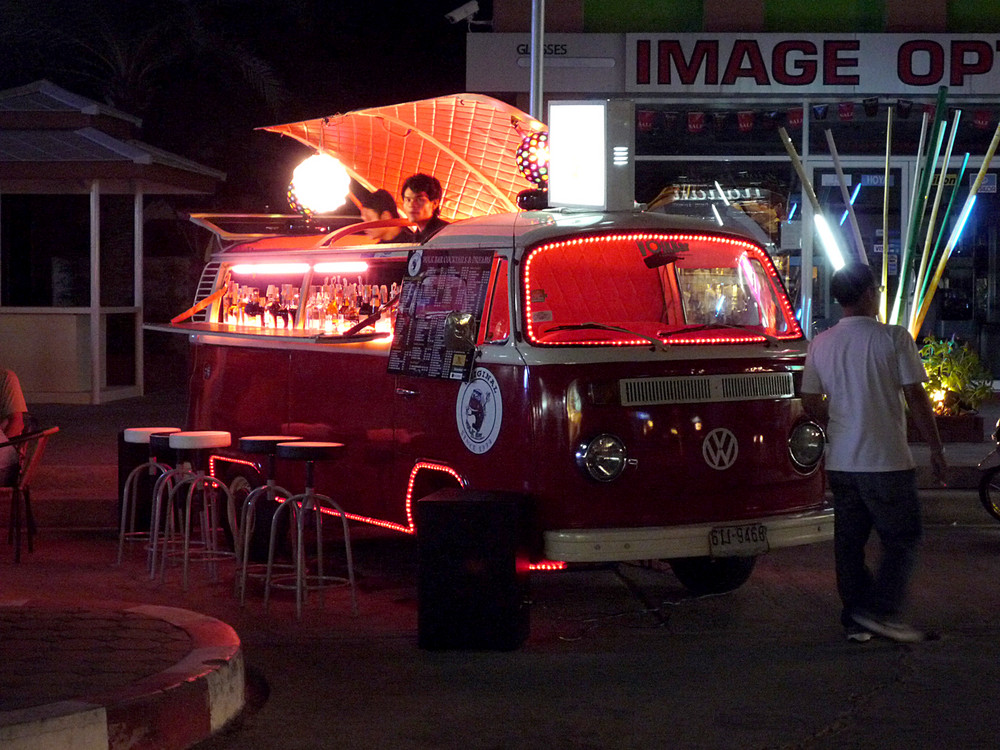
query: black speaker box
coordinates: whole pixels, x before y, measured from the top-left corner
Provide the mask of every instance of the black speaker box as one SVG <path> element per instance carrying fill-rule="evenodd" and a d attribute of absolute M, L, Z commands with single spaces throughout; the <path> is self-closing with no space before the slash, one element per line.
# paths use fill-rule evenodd
<path fill-rule="evenodd" d="M 530 499 L 520 494 L 447 489 L 439 491 L 418 501 L 416 505 L 419 567 L 418 584 L 418 646 L 430 650 L 514 650 L 524 643 L 529 634 L 528 543 Z"/>

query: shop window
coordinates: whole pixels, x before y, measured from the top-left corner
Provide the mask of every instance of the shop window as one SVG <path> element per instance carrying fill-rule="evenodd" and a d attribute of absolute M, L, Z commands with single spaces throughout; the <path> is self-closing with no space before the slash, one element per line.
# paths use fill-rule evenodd
<path fill-rule="evenodd" d="M 0 202 L 0 304 L 7 306 L 55 306 L 60 307 L 87 306 L 89 301 L 89 197 L 85 195 L 3 195 Z"/>
<path fill-rule="evenodd" d="M 110 387 L 134 385 L 135 381 L 136 352 L 135 343 L 135 316 L 130 313 L 118 313 L 105 316 L 106 334 L 106 385 Z"/>
<path fill-rule="evenodd" d="M 133 226 L 134 198 L 130 195 L 102 195 L 100 199 L 100 281 L 101 295 L 100 305 L 105 306 L 130 306 L 134 304 L 134 230 Z"/>

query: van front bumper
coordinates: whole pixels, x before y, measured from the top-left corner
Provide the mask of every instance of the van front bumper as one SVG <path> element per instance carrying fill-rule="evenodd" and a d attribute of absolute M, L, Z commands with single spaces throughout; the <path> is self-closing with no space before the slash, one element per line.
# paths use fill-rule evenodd
<path fill-rule="evenodd" d="M 826 541 L 833 539 L 834 516 L 832 507 L 828 506 L 817 511 L 728 522 L 662 527 L 551 530 L 544 532 L 544 550 L 546 559 L 567 562 L 603 562 L 708 556 L 712 554 L 711 537 L 713 529 L 734 526 L 764 525 L 767 530 L 768 550 Z"/>

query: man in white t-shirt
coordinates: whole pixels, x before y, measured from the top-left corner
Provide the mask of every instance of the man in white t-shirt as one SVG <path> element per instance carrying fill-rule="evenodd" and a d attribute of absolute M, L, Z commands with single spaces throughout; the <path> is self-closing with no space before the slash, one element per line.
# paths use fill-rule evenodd
<path fill-rule="evenodd" d="M 859 263 L 846 266 L 832 276 L 831 291 L 845 315 L 835 326 L 817 335 L 810 346 L 802 380 L 803 402 L 806 411 L 826 425 L 828 442 L 825 463 L 835 509 L 835 553 L 838 590 L 843 604 L 841 619 L 850 640 L 865 641 L 874 633 L 905 643 L 924 640 L 924 634 L 900 621 L 922 533 L 915 465 L 907 441 L 905 404 L 914 423 L 930 447 L 932 468 L 937 479 L 942 482 L 946 466 L 930 400 L 922 384 L 928 378 L 912 337 L 904 327 L 878 323 L 878 291 L 870 267 Z M 865 562 L 865 547 L 873 528 L 879 537 L 883 552 L 874 575 Z"/>

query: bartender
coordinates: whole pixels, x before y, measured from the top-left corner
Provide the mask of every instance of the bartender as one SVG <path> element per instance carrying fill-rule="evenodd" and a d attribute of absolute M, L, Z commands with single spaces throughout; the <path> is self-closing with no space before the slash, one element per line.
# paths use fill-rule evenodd
<path fill-rule="evenodd" d="M 367 222 L 400 218 L 397 206 L 390 192 L 384 189 L 380 189 L 360 197 L 360 213 L 363 220 Z M 402 243 L 415 241 L 415 233 L 403 226 L 389 226 L 367 230 L 367 232 L 377 243 Z"/>
<path fill-rule="evenodd" d="M 435 177 L 421 173 L 417 173 L 407 178 L 403 183 L 401 192 L 403 204 L 403 211 L 413 224 L 417 227 L 416 238 L 418 242 L 423 242 L 449 223 L 440 218 L 440 203 L 443 191 L 440 183 Z"/>

